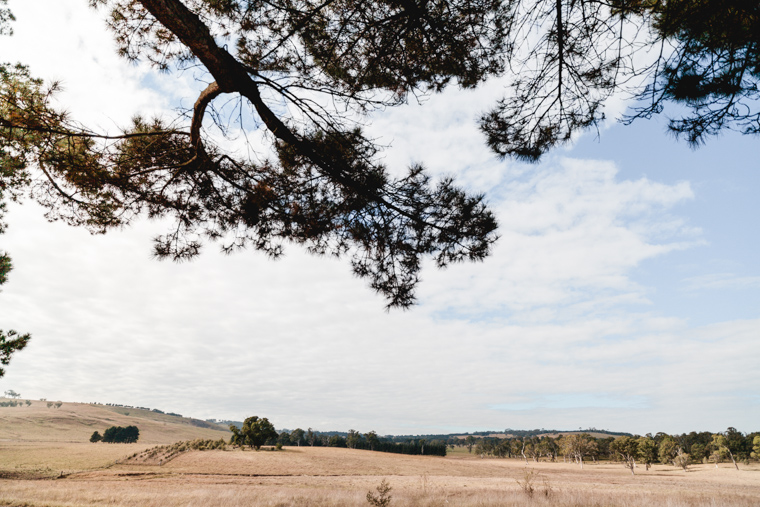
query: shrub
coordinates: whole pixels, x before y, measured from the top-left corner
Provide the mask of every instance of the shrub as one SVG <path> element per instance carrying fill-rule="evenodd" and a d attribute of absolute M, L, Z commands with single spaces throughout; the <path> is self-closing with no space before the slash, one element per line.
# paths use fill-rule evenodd
<path fill-rule="evenodd" d="M 133 443 L 137 441 L 139 437 L 139 429 L 135 426 L 119 427 L 121 426 L 113 426 L 106 429 L 102 437 L 102 442 L 113 443 Z"/>
<path fill-rule="evenodd" d="M 392 488 L 384 478 L 376 489 L 377 495 L 370 490 L 366 496 L 367 502 L 374 507 L 386 507 L 390 505 L 391 497 L 390 492 Z"/>
<path fill-rule="evenodd" d="M 691 458 L 689 454 L 683 452 L 682 449 L 679 449 L 677 454 L 673 461 L 674 465 L 683 468 L 683 470 L 687 470 L 688 466 L 691 464 Z"/>

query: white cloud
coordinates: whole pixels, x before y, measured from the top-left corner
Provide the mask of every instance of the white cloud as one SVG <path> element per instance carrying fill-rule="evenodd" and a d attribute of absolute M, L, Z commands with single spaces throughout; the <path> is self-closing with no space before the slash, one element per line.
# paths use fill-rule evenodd
<path fill-rule="evenodd" d="M 646 260 L 697 243 L 700 237 L 679 218 L 668 215 L 670 207 L 694 198 L 690 186 L 685 182 L 670 186 L 644 179 L 633 181 L 618 180 L 614 163 L 588 160 L 556 159 L 539 166 L 527 176 L 507 182 L 493 192 L 501 199 L 495 206 L 500 223 L 500 238 L 493 256 L 482 264 L 458 266 L 442 274 L 427 275 L 428 281 L 423 288 L 424 300 L 434 306 L 464 308 L 469 311 L 533 312 L 551 307 L 549 316 L 542 310 L 537 317 L 543 320 L 569 305 L 575 306 L 575 314 L 592 312 L 594 306 L 606 308 L 624 303 L 647 303 L 646 290 L 631 279 L 628 272 Z M 663 239 L 662 230 L 669 230 L 671 234 Z M 451 299 L 451 289 L 457 291 L 457 298 Z"/>
<path fill-rule="evenodd" d="M 56 97 L 59 107 L 71 113 L 72 119 L 85 123 L 90 127 L 113 133 L 117 129 L 126 125 L 133 116 L 140 114 L 146 116 L 165 114 L 178 105 L 177 101 L 179 97 L 192 95 L 192 90 L 201 86 L 194 83 L 190 76 L 164 75 L 150 72 L 147 66 L 130 64 L 118 57 L 112 34 L 105 29 L 105 12 L 89 8 L 86 1 L 38 0 L 34 2 L 11 0 L 8 5 L 18 20 L 13 24 L 14 36 L 0 38 L 0 48 L 6 60 L 19 61 L 29 66 L 31 74 L 48 82 L 58 81 L 63 89 Z M 148 80 L 153 88 L 144 86 Z"/>
<path fill-rule="evenodd" d="M 715 273 L 686 278 L 683 281 L 686 290 L 691 291 L 719 289 L 755 289 L 760 288 L 760 276 L 741 276 L 730 273 Z"/>

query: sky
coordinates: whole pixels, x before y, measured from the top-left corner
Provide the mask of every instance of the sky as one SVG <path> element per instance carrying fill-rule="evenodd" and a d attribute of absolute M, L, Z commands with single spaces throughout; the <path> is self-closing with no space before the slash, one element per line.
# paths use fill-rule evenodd
<path fill-rule="evenodd" d="M 213 243 L 193 262 L 179 264 L 151 259 L 152 240 L 169 225 L 141 219 L 127 228 L 95 236 L 59 222 L 47 223 L 42 209 L 31 200 L 9 205 L 7 233 L 0 237 L 0 248 L 11 255 L 15 267 L 0 294 L 0 328 L 32 333 L 29 347 L 15 355 L 0 383 L 0 391 L 13 389 L 25 398 L 147 406 L 194 417 L 239 420 L 251 415 L 267 416 L 277 427 L 407 434 L 538 428 L 559 429 L 597 428 L 637 433 L 740 430 L 756 432 L 760 413 L 760 221 L 758 139 L 727 133 L 695 151 L 666 134 L 664 118 L 624 126 L 613 121 L 530 165 L 497 158 L 488 152 L 475 120 L 503 93 L 500 83 L 489 83 L 473 91 L 448 91 L 368 118 L 368 131 L 388 146 L 382 157 L 392 171 L 421 161 L 434 176 L 453 175 L 467 189 L 485 194 L 500 223 L 500 237 L 489 259 L 438 270 L 427 261 L 418 291 L 419 304 L 407 311 L 384 311 L 385 302 L 352 274 L 347 260 L 310 256 L 293 244 L 277 262 L 251 250 L 224 256 Z M 1 60 L 26 62 L 33 75 L 62 82 L 59 104 L 87 123 L 112 132 L 135 114 L 167 113 L 178 104 L 191 105 L 200 87 L 189 74 L 156 74 L 149 67 L 119 59 L 100 12 L 87 8 L 85 0 L 9 0 L 17 19 L 14 37 L 0 39 Z M 610 104 L 612 111 L 625 111 L 625 102 Z"/>

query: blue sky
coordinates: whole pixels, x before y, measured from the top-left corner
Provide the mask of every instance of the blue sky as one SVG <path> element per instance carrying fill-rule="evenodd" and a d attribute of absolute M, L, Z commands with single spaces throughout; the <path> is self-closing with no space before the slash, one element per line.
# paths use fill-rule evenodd
<path fill-rule="evenodd" d="M 371 117 L 368 129 L 391 147 L 383 154 L 391 172 L 421 161 L 435 176 L 452 175 L 473 191 L 485 192 L 502 225 L 494 254 L 483 263 L 458 265 L 443 271 L 425 265 L 419 305 L 407 312 L 383 312 L 384 302 L 351 274 L 347 261 L 310 257 L 291 245 L 284 260 L 273 262 L 251 251 L 223 257 L 212 243 L 195 262 L 177 265 L 150 259 L 151 239 L 168 225 L 141 220 L 126 229 L 99 236 L 45 220 L 41 209 L 31 202 L 11 206 L 0 248 L 11 253 L 16 267 L 0 295 L 0 326 L 32 332 L 31 345 L 15 357 L 0 385 L 31 398 L 111 402 L 159 408 L 192 416 L 239 419 L 254 414 L 269 417 L 277 426 L 404 433 L 515 428 L 606 428 L 632 432 L 758 429 L 760 374 L 760 264 L 757 259 L 760 179 L 755 138 L 726 134 L 695 151 L 665 134 L 664 121 L 641 121 L 629 127 L 610 122 L 597 138 L 589 133 L 534 165 L 499 160 L 487 151 L 474 119 L 500 96 L 501 84 L 490 83 L 474 91 L 452 91 Z M 33 74 L 64 83 L 60 100 L 73 115 L 108 130 L 136 113 L 168 112 L 180 100 L 191 103 L 199 85 L 188 76 L 160 74 L 119 60 L 99 13 L 86 8 L 85 0 L 9 1 L 18 18 L 15 36 L 0 41 L 4 59 L 28 62 Z"/>
<path fill-rule="evenodd" d="M 588 135 L 569 150 L 573 156 L 615 159 L 622 178 L 647 176 L 666 183 L 689 181 L 695 193 L 694 199 L 682 204 L 678 213 L 701 231 L 702 244 L 662 258 L 655 263 L 645 262 L 633 273 L 637 280 L 654 289 L 649 297 L 660 311 L 686 319 L 693 325 L 706 324 L 724 319 L 748 319 L 756 317 L 760 308 L 760 272 L 757 253 L 760 248 L 760 223 L 757 219 L 760 208 L 756 192 L 760 186 L 760 159 L 754 155 L 757 139 L 728 131 L 695 150 L 667 134 L 664 117 L 649 121 L 640 121 L 631 126 L 617 125 L 603 133 L 602 143 Z"/>

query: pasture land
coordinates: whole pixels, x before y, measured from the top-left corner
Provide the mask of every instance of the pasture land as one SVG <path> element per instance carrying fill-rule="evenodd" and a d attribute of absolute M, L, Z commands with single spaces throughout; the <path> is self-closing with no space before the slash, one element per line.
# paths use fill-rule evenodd
<path fill-rule="evenodd" d="M 367 506 L 365 495 L 385 478 L 392 487 L 392 506 L 431 506 L 459 505 L 467 507 L 545 506 L 643 506 L 662 505 L 676 507 L 755 506 L 760 504 L 760 465 L 742 466 L 738 472 L 729 464 L 716 469 L 711 465 L 692 466 L 687 472 L 658 464 L 649 471 L 640 469 L 634 477 L 618 463 L 587 464 L 582 471 L 577 465 L 561 463 L 526 463 L 512 459 L 482 459 L 475 457 L 433 457 L 400 455 L 336 448 L 286 448 L 283 452 L 240 450 L 187 452 L 162 465 L 134 465 L 123 459 L 119 464 L 110 461 L 120 449 L 125 459 L 138 445 L 72 443 L 46 452 L 40 447 L 31 459 L 24 452 L 7 454 L 8 446 L 0 449 L 3 470 L 18 465 L 28 466 L 36 459 L 40 468 L 51 462 L 67 469 L 63 477 L 31 480 L 22 478 L 0 479 L 0 505 L 9 506 L 209 506 Z"/>
<path fill-rule="evenodd" d="M 633 477 L 621 464 L 607 462 L 586 464 L 583 469 L 571 463 L 526 462 L 513 459 L 483 459 L 461 451 L 446 457 L 410 456 L 337 448 L 286 447 L 284 451 L 220 450 L 186 452 L 160 464 L 141 464 L 128 457 L 151 446 L 192 438 L 219 438 L 222 432 L 213 431 L 212 435 L 186 433 L 212 430 L 148 420 L 137 422 L 142 434 L 138 444 L 91 444 L 87 440 L 97 426 L 72 421 L 79 411 L 97 419 L 103 416 L 85 405 L 70 408 L 72 413 L 58 421 L 41 421 L 30 414 L 22 423 L 22 408 L 0 409 L 0 506 L 51 507 L 102 506 L 260 506 L 275 507 L 298 506 L 367 506 L 366 495 L 385 478 L 392 487 L 391 507 L 461 506 L 465 507 L 552 506 L 634 507 L 639 506 L 704 507 L 728 506 L 747 507 L 760 505 L 760 464 L 741 465 L 738 472 L 731 464 L 691 466 L 687 471 L 660 464 L 647 471 L 641 466 Z M 116 425 L 135 424 L 130 417 L 106 411 Z M 67 405 L 48 415 L 59 419 Z M 77 436 L 66 441 L 63 435 Z"/>

